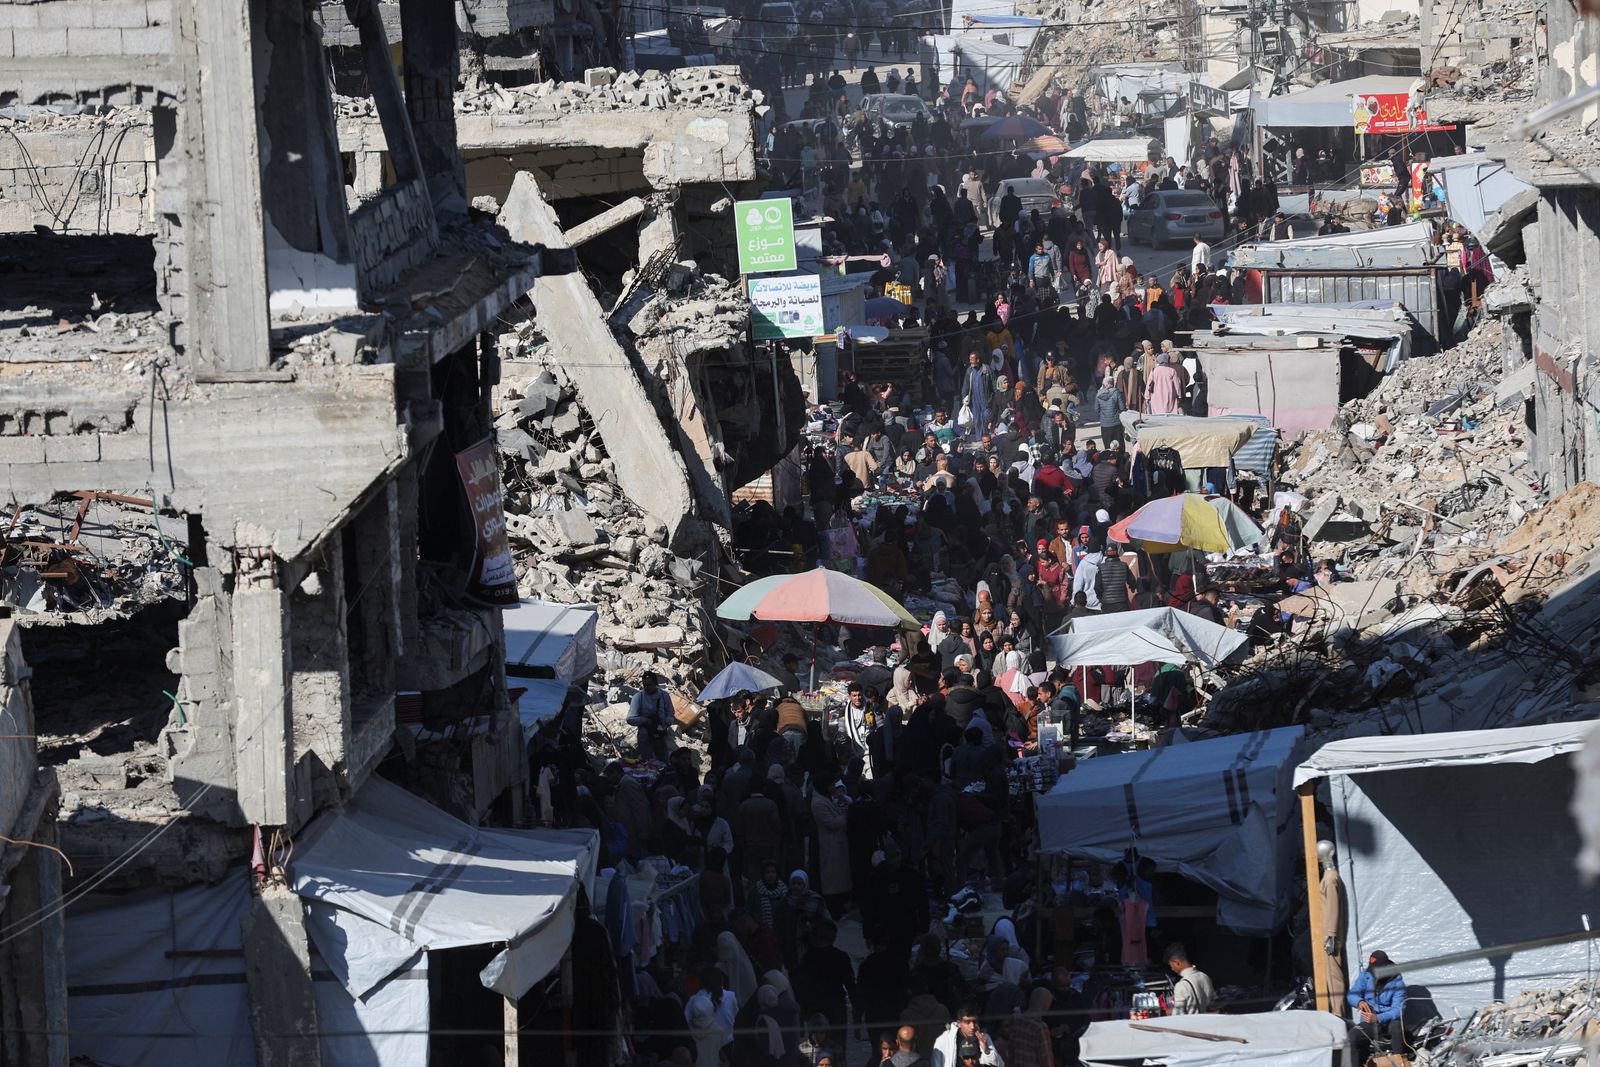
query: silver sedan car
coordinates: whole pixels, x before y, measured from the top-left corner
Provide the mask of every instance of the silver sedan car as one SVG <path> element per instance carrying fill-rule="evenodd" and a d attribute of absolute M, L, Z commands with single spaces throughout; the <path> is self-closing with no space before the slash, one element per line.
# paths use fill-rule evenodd
<path fill-rule="evenodd" d="M 1170 243 L 1189 242 L 1197 235 L 1209 242 L 1221 240 L 1226 233 L 1222 211 L 1209 196 L 1201 192 L 1182 190 L 1158 190 L 1144 199 L 1140 206 L 1127 212 L 1128 239 L 1136 243 L 1147 243 L 1155 249 Z"/>

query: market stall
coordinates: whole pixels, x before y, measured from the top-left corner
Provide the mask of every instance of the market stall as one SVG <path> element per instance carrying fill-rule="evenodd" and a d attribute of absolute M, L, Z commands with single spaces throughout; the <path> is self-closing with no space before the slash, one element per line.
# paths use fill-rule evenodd
<path fill-rule="evenodd" d="M 1201 489 L 1205 470 L 1221 470 L 1231 479 L 1245 474 L 1270 487 L 1272 465 L 1277 449 L 1277 431 L 1265 415 L 1240 413 L 1202 418 L 1172 415 L 1146 415 L 1124 412 L 1122 422 L 1129 439 L 1146 455 L 1159 446 L 1177 449 L 1187 476 L 1189 490 Z"/>
<path fill-rule="evenodd" d="M 1193 742 L 1178 741 L 1151 751 L 1099 757 L 1080 764 L 1037 803 L 1041 851 L 1109 864 L 1121 861 L 1130 848 L 1161 872 L 1176 873 L 1217 893 L 1216 921 L 1239 934 L 1268 936 L 1287 919 L 1292 897 L 1291 880 L 1300 849 L 1290 782 L 1301 751 L 1303 728 L 1296 726 Z"/>
<path fill-rule="evenodd" d="M 1592 971 L 1592 943 L 1582 938 L 1533 945 L 1417 970 L 1404 965 L 1423 958 L 1582 932 L 1585 916 L 1600 916 L 1600 886 L 1587 883 L 1572 861 L 1581 848 L 1571 809 L 1576 785 L 1575 756 L 1596 728 L 1592 721 L 1510 728 L 1346 739 L 1325 744 L 1298 767 L 1293 777 L 1308 806 L 1317 789 L 1324 787 L 1332 816 L 1338 868 L 1347 896 L 1346 960 L 1359 960 L 1380 949 L 1399 965 L 1418 1005 L 1447 1017 L 1462 1016 L 1525 990 L 1562 987 Z"/>

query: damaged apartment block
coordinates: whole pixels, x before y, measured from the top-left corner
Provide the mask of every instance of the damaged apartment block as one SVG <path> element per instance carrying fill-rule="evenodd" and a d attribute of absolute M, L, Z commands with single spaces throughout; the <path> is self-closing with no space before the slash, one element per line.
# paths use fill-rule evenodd
<path fill-rule="evenodd" d="M 248 880 L 254 888 L 214 941 L 155 952 L 175 990 L 248 988 L 238 1043 L 196 1051 L 205 1062 L 311 1063 L 340 1058 L 315 1036 L 318 1010 L 360 1011 L 328 1000 L 314 938 L 283 881 L 294 843 L 400 785 L 469 827 L 526 823 L 525 732 L 506 679 L 503 609 L 527 595 L 603 601 L 607 694 L 662 656 L 689 656 L 707 640 L 695 597 L 713 589 L 731 524 L 729 492 L 787 455 L 801 430 L 799 385 L 786 364 L 751 354 L 748 302 L 737 280 L 730 213 L 734 197 L 759 195 L 753 132 L 762 100 L 725 69 L 639 75 L 592 69 L 582 84 L 485 82 L 483 37 L 496 5 L 362 0 L 307 5 L 251 0 L 0 0 L 0 422 L 5 483 L 0 755 L 0 887 L 0 990 L 7 1036 L 0 1063 L 51 1064 L 117 1050 L 91 1046 L 97 1012 L 150 984 L 138 970 L 87 979 L 72 933 L 118 927 L 111 909 L 155 895 L 194 906 Z M 514 1020 L 517 982 L 424 1002 L 440 1026 L 468 1017 L 477 995 Z M 503 32 L 540 32 L 536 5 L 506 3 Z M 472 36 L 457 33 L 462 12 L 480 19 Z"/>

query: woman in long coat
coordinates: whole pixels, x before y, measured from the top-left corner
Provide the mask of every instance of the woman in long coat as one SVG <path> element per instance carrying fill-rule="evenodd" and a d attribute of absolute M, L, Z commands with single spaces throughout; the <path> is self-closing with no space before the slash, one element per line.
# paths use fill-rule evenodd
<path fill-rule="evenodd" d="M 819 889 L 835 919 L 843 914 L 852 888 L 850 861 L 847 831 L 847 814 L 848 798 L 843 781 L 835 781 L 828 796 L 818 792 L 812 797 L 811 810 L 816 829 L 819 876 Z"/>

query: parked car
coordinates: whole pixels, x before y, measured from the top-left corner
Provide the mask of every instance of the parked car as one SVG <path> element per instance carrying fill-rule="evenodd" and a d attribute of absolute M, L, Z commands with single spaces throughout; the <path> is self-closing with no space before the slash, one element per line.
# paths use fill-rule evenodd
<path fill-rule="evenodd" d="M 795 4 L 787 2 L 762 3 L 757 13 L 756 26 L 762 36 L 768 39 L 796 38 L 800 32 L 800 16 Z"/>
<path fill-rule="evenodd" d="M 869 95 L 863 98 L 858 114 L 865 115 L 874 134 L 879 137 L 910 127 L 919 113 L 929 122 L 935 117 L 920 97 L 910 95 L 881 93 Z"/>
<path fill-rule="evenodd" d="M 1023 216 L 1034 210 L 1038 210 L 1043 218 L 1048 219 L 1054 214 L 1062 213 L 1066 210 L 1060 195 L 1060 189 L 1051 179 L 1024 177 L 1003 180 L 996 182 L 989 201 L 987 218 L 990 227 L 998 227 L 1000 223 L 1000 207 L 1004 191 L 1007 186 L 1020 198 Z"/>
<path fill-rule="evenodd" d="M 1205 193 L 1185 190 L 1158 190 L 1147 195 L 1139 207 L 1127 212 L 1128 237 L 1135 243 L 1147 243 L 1156 249 L 1173 242 L 1190 242 L 1197 235 L 1209 242 L 1221 241 L 1225 232 L 1224 217 L 1218 205 Z"/>

